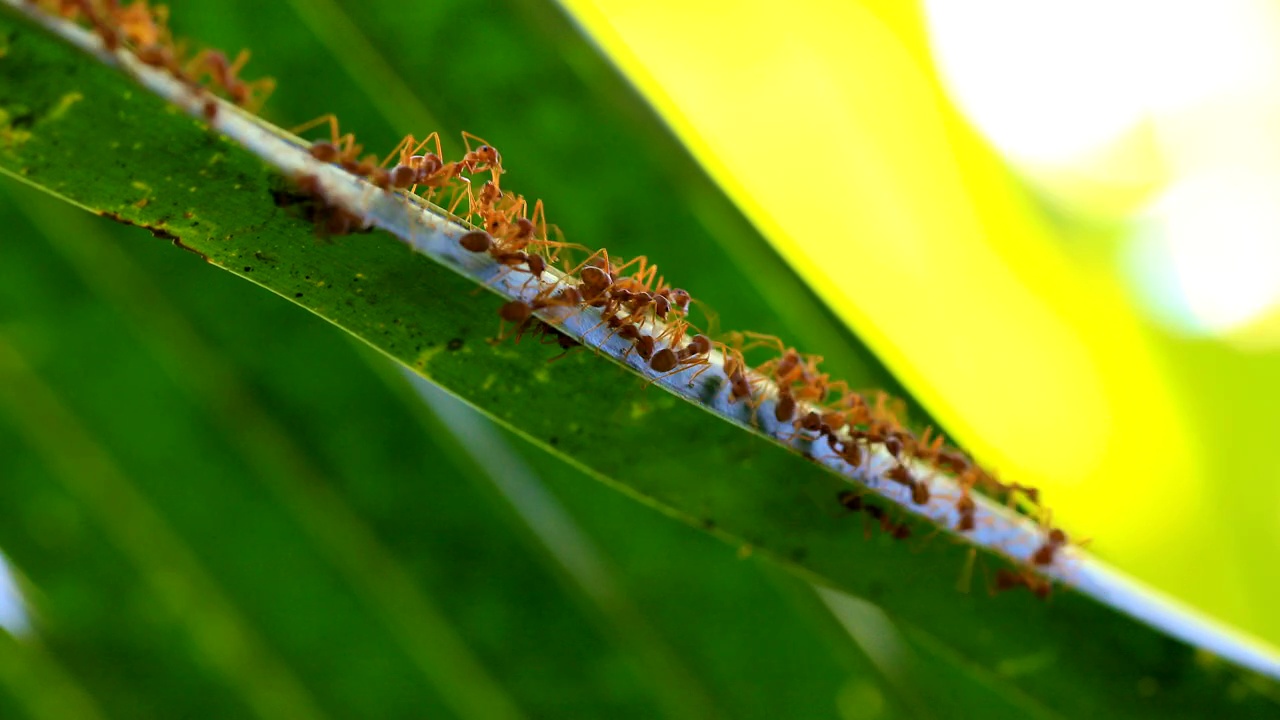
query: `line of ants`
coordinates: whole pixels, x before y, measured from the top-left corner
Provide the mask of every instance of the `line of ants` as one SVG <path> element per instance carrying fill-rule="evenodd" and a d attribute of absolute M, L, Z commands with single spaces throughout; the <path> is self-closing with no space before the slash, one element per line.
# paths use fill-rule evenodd
<path fill-rule="evenodd" d="M 721 358 L 730 403 L 742 402 L 751 407 L 753 421 L 764 400 L 772 398 L 773 420 L 792 429 L 789 441 L 800 435 L 824 440 L 836 457 L 857 469 L 875 446 L 881 446 L 896 463 L 884 475 L 910 492 L 911 503 L 924 506 L 934 497 L 929 484 L 910 469 L 913 460 L 952 476 L 958 488 L 956 532 L 972 532 L 978 524 L 974 489 L 1011 504 L 1020 503 L 1038 512 L 1047 536 L 1030 557 L 1031 568 L 1052 566 L 1058 551 L 1070 542 L 1065 532 L 1049 523 L 1036 488 L 1001 481 L 929 428 L 918 436 L 901 422 L 904 406 L 880 391 L 873 400 L 821 371 L 821 356 L 802 354 L 773 336 L 756 333 L 729 333 L 717 341 L 688 322 L 692 295 L 669 284 L 643 255 L 625 262 L 564 240 L 557 227 L 548 224 L 541 200 L 530 207 L 525 198 L 501 189 L 502 155 L 482 138 L 463 132 L 464 153 L 458 160 L 446 161 L 437 132 L 420 139 L 408 134 L 384 157 L 366 153 L 352 133 L 340 134 L 336 116 L 326 115 L 295 129 L 295 134 L 327 124 L 330 138 L 311 142 L 308 153 L 318 161 L 332 163 L 386 191 L 403 191 L 447 200 L 447 210 L 473 228 L 458 237 L 459 246 L 470 253 L 489 255 L 506 273 L 521 269 L 538 290 L 532 299 L 507 301 L 498 311 L 503 324 L 493 342 L 531 334 L 562 348 L 558 359 L 582 344 L 555 326 L 569 315 L 590 308 L 598 309 L 601 321 L 582 335 L 601 329 L 605 334 L 599 345 L 615 335 L 630 344 L 622 359 L 634 355 L 654 373 L 650 382 L 690 370 L 689 385 L 713 366 L 713 355 Z M 125 7 L 116 0 L 27 0 L 34 5 L 65 18 L 86 22 L 111 50 L 126 46 L 145 64 L 165 70 L 195 90 L 207 85 L 243 107 L 258 108 L 275 85 L 268 79 L 247 83 L 238 76 L 249 56 L 246 50 L 230 63 L 221 51 L 203 50 L 187 60 L 185 44 L 175 43 L 167 25 L 168 9 L 138 0 Z M 316 197 L 322 210 L 313 217 L 326 234 L 339 235 L 369 227 L 367 221 L 352 211 L 325 203 L 314 175 L 296 178 L 304 195 Z M 836 498 L 846 510 L 865 513 L 896 540 L 910 537 L 910 528 L 890 518 L 890 512 L 850 491 Z M 996 590 L 1023 586 L 1041 598 L 1049 596 L 1050 582 L 1025 568 L 997 573 Z M 562 253 L 588 251 L 587 259 L 574 265 L 561 260 Z M 751 367 L 747 353 L 769 352 L 770 358 Z M 218 106 L 211 100 L 205 103 L 205 116 L 212 121 Z M 547 269 L 559 270 L 558 276 L 547 281 Z"/>
<path fill-rule="evenodd" d="M 543 206 L 535 203 L 531 221 L 525 217 L 526 200 L 499 189 L 500 155 L 486 143 L 471 151 L 473 136 L 464 135 L 467 152 L 456 165 L 469 172 L 471 165 L 491 173 L 478 198 L 471 197 L 469 184 L 460 188 L 475 228 L 460 236 L 459 245 L 471 253 L 486 253 L 507 267 L 523 266 L 540 289 L 531 300 L 509 300 L 498 313 L 510 330 L 498 332 L 495 343 L 531 330 L 545 334 L 553 325 L 538 317 L 539 313 L 561 320 L 586 308 L 598 308 L 601 320 L 583 335 L 605 327 L 605 339 L 617 335 L 631 344 L 622 359 L 634 353 L 655 373 L 649 382 L 690 369 L 689 386 L 712 366 L 713 352 L 723 359 L 729 402 L 746 402 L 754 413 L 771 393 L 774 420 L 825 441 L 841 460 L 856 468 L 877 444 L 897 462 L 884 476 L 908 489 L 913 504 L 928 505 L 932 496 L 929 484 L 910 470 L 910 460 L 953 474 L 958 487 L 956 531 L 969 533 L 977 527 L 977 506 L 972 493 L 975 488 L 1011 504 L 1022 501 L 1043 512 L 1037 488 L 1001 481 L 929 428 L 917 436 L 901 420 L 905 407 L 880 391 L 872 401 L 821 371 L 822 357 L 802 354 L 773 336 L 756 333 L 729 333 L 717 341 L 693 327 L 687 318 L 692 298 L 686 290 L 671 287 L 643 255 L 626 262 L 612 260 L 606 250 L 598 250 L 576 265 L 558 264 L 561 251 L 587 249 L 549 237 Z M 998 572 L 994 586 L 999 590 L 1023 586 L 1042 598 L 1049 594 L 1048 581 L 1026 570 Z M 1033 566 L 1048 567 L 1068 541 L 1066 532 L 1047 524 L 1047 537 L 1029 558 Z M 885 510 L 869 502 L 855 508 L 849 495 L 840 504 L 867 512 L 894 538 L 904 539 L 911 534 L 906 524 L 893 521 Z M 753 368 L 746 362 L 747 352 L 767 350 L 771 357 Z M 549 266 L 560 270 L 559 280 L 546 281 L 543 273 Z M 574 341 L 558 332 L 561 348 L 569 349 Z M 482 166 L 475 162 L 478 157 L 495 159 Z M 399 147 L 410 147 L 413 137 L 407 137 Z"/>
<path fill-rule="evenodd" d="M 878 392 L 872 401 L 821 371 L 822 357 L 802 354 L 773 336 L 756 333 L 729 333 L 718 341 L 699 331 L 687 320 L 693 296 L 659 277 L 657 267 L 642 256 L 624 262 L 610 257 L 609 252 L 564 242 L 555 226 L 548 225 L 540 200 L 531 209 L 523 197 L 500 189 L 501 155 L 491 144 L 464 132 L 465 153 L 458 161 L 445 162 L 436 133 L 419 142 L 410 134 L 383 160 L 365 154 L 352 134 L 339 135 L 336 119 L 330 114 L 305 125 L 302 130 L 328 123 L 331 139 L 313 142 L 309 152 L 318 160 L 333 163 L 387 191 L 425 189 L 429 198 L 442 191 L 454 192 L 448 210 L 473 226 L 458 238 L 459 246 L 470 253 L 487 254 L 507 271 L 522 269 L 539 290 L 530 300 L 510 300 L 498 309 L 502 325 L 493 343 L 532 334 L 551 339 L 563 349 L 556 361 L 581 343 L 554 327 L 570 315 L 595 307 L 601 318 L 583 337 L 600 328 L 606 333 L 597 346 L 616 335 L 632 345 L 622 356 L 624 361 L 634 353 L 654 374 L 649 382 L 692 369 L 688 385 L 713 366 L 713 353 L 722 358 L 730 403 L 745 402 L 755 412 L 765 399 L 772 396 L 774 421 L 792 426 L 794 433 L 824 439 L 840 459 L 856 469 L 878 444 L 897 462 L 884 475 L 907 489 L 914 504 L 927 505 L 933 495 L 928 482 L 911 471 L 910 460 L 921 462 L 954 476 L 960 493 L 955 503 L 958 532 L 971 532 L 977 527 L 977 505 L 972 495 L 974 488 L 1013 504 L 1020 501 L 1041 510 L 1038 489 L 1001 481 L 929 428 L 918 436 L 904 425 L 902 404 Z M 910 530 L 878 505 L 841 497 L 842 506 L 867 513 L 896 540 L 910 537 Z M 997 573 L 995 589 L 1026 587 L 1039 597 L 1047 597 L 1051 585 L 1037 574 L 1022 569 Z M 1032 566 L 1048 567 L 1068 540 L 1063 530 L 1049 526 L 1046 538 L 1031 556 Z M 773 356 L 754 367 L 747 364 L 746 353 L 768 350 Z M 584 261 L 572 265 L 560 260 L 565 251 L 591 252 Z M 475 191 L 470 175 L 487 172 L 489 178 Z M 547 269 L 560 271 L 548 281 Z"/>
<path fill-rule="evenodd" d="M 259 109 L 275 88 L 275 81 L 269 77 L 246 83 L 239 74 L 251 55 L 244 49 L 231 61 L 219 50 L 204 49 L 189 57 L 187 44 L 175 41 L 168 25 L 169 12 L 166 5 L 151 6 L 147 0 L 136 0 L 126 6 L 118 0 L 27 0 L 28 4 L 68 20 L 86 25 L 100 38 L 108 51 L 128 48 L 144 64 L 165 71 L 195 92 L 217 92 L 240 106 L 252 111 Z M 204 116 L 211 121 L 216 117 L 218 105 L 211 97 L 203 105 Z"/>

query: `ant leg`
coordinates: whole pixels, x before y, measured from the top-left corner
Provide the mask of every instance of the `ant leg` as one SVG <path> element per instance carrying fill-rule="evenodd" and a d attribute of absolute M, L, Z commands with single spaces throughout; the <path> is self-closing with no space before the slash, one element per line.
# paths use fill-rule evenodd
<path fill-rule="evenodd" d="M 695 365 L 699 364 L 704 366 L 689 378 L 688 387 L 692 387 L 697 378 L 702 374 L 713 367 L 709 357 L 703 359 L 703 361 L 699 363 L 695 363 Z"/>
<path fill-rule="evenodd" d="M 719 315 L 704 302 L 696 298 L 691 298 L 691 303 L 698 307 L 706 321 L 705 325 L 707 334 L 712 335 L 718 334 L 719 326 Z M 677 309 L 672 308 L 674 312 Z"/>
<path fill-rule="evenodd" d="M 247 48 L 241 50 L 234 61 L 229 65 L 227 72 L 230 77 L 236 77 L 250 58 L 250 52 Z"/>
<path fill-rule="evenodd" d="M 553 241 L 535 241 L 530 243 L 526 246 L 526 250 L 546 250 L 553 247 L 555 252 L 543 253 L 546 258 L 549 262 L 556 262 L 560 250 L 568 248 L 585 251 L 589 251 L 588 247 L 578 244 Z"/>
<path fill-rule="evenodd" d="M 602 248 L 590 254 L 584 261 L 573 267 L 565 271 L 565 276 L 577 275 L 584 268 L 592 264 L 592 260 L 602 257 L 607 266 L 609 262 L 608 250 Z"/>
<path fill-rule="evenodd" d="M 677 318 L 667 323 L 665 329 L 654 340 L 661 340 L 665 337 L 668 337 L 667 344 L 673 346 L 678 344 L 684 337 L 688 330 L 689 324 Z"/>
<path fill-rule="evenodd" d="M 699 366 L 703 367 L 689 379 L 688 386 L 692 387 L 694 379 L 711 367 L 710 358 L 704 357 L 696 360 L 691 359 L 680 361 L 676 369 L 668 374 L 673 374 L 685 371 Z"/>
<path fill-rule="evenodd" d="M 480 137 L 462 130 L 461 134 L 463 138 L 465 147 L 468 154 L 473 151 L 470 141 L 474 140 L 481 146 L 488 145 L 492 145 Z"/>
<path fill-rule="evenodd" d="M 618 266 L 610 269 L 616 275 L 621 275 L 622 271 L 634 264 L 639 263 L 641 273 L 648 265 L 648 261 L 646 256 L 638 256 Z"/>
<path fill-rule="evenodd" d="M 535 240 L 540 239 L 543 244 L 549 241 L 547 234 L 547 226 L 543 201 L 539 199 L 535 203 L 530 220 L 534 227 L 534 236 Z"/>
<path fill-rule="evenodd" d="M 464 195 L 468 200 L 469 205 L 468 216 L 469 218 L 471 208 L 474 204 L 474 198 L 470 181 L 464 178 L 457 178 L 465 183 L 464 187 L 459 190 L 456 194 L 447 211 L 456 217 L 461 217 L 457 215 L 456 211 Z"/>
<path fill-rule="evenodd" d="M 328 113 L 293 128 L 289 132 L 295 135 L 299 135 L 315 127 L 328 123 L 331 131 L 331 141 L 336 147 L 339 141 L 338 124 L 338 119 L 336 115 L 332 113 Z"/>
<path fill-rule="evenodd" d="M 557 361 L 577 351 L 584 349 L 580 344 L 579 346 L 566 349 L 558 355 L 548 359 L 547 362 L 549 363 Z"/>
<path fill-rule="evenodd" d="M 409 156 L 421 154 L 421 151 L 427 149 L 428 144 L 434 144 L 435 148 L 435 155 L 439 158 L 443 158 L 443 156 L 438 132 L 432 132 L 427 136 L 416 146 L 409 152 Z"/>
<path fill-rule="evenodd" d="M 411 153 L 403 152 L 408 148 L 416 145 L 416 140 L 413 134 L 408 134 L 402 138 L 379 164 L 380 167 L 386 167 L 393 158 L 399 157 L 402 165 L 404 161 Z"/>
<path fill-rule="evenodd" d="M 268 77 L 259 79 L 245 85 L 246 99 L 243 105 L 244 109 L 257 113 L 274 92 L 276 88 L 276 83 L 275 79 Z"/>
<path fill-rule="evenodd" d="M 770 347 L 781 353 L 786 352 L 786 346 L 780 338 L 770 335 L 748 331 L 741 333 L 743 334 L 745 343 L 742 349 L 743 351 L 759 347 Z"/>

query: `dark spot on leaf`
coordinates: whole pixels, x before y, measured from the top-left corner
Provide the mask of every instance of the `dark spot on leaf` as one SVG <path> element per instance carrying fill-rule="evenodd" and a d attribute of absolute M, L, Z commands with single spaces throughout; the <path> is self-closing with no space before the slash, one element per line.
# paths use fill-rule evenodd
<path fill-rule="evenodd" d="M 714 530 L 717 526 L 717 522 L 710 518 L 704 518 L 702 522 L 703 528 L 707 530 Z"/>
<path fill-rule="evenodd" d="M 303 293 L 298 292 L 300 293 L 295 293 L 295 298 L 301 298 L 303 297 Z"/>
<path fill-rule="evenodd" d="M 554 446 L 558 446 L 559 438 L 555 436 L 551 436 L 548 441 L 550 445 Z"/>
<path fill-rule="evenodd" d="M 717 394 L 726 380 L 718 376 L 712 376 L 703 384 L 699 399 L 705 404 L 711 404 Z"/>
<path fill-rule="evenodd" d="M 795 548 L 790 552 L 790 557 L 794 562 L 801 563 L 807 558 L 808 552 L 806 548 Z"/>
<path fill-rule="evenodd" d="M 36 116 L 34 112 L 27 112 L 14 117 L 10 124 L 11 127 L 15 129 L 24 129 L 32 127 L 35 124 Z"/>
<path fill-rule="evenodd" d="M 252 272 L 252 267 L 250 266 L 245 266 L 242 270 L 246 273 Z"/>
<path fill-rule="evenodd" d="M 155 237 L 171 241 L 177 247 L 197 255 L 202 258 L 205 262 L 210 262 L 209 257 L 203 253 L 183 243 L 179 237 L 156 225 L 140 224 L 127 219 L 116 213 L 110 212 L 101 212 L 102 216 L 122 224 L 139 226 L 144 228 L 151 232 Z"/>
<path fill-rule="evenodd" d="M 446 346 L 448 350 L 453 351 L 458 350 L 462 348 L 464 344 L 464 340 L 461 338 L 454 338 L 449 340 Z"/>

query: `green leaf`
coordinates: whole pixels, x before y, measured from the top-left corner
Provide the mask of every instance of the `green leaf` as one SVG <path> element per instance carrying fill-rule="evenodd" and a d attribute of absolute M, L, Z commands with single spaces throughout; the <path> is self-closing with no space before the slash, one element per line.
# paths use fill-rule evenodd
<path fill-rule="evenodd" d="M 634 496 L 803 573 L 881 604 L 918 642 L 945 650 L 934 655 L 977 668 L 1002 692 L 1024 696 L 1042 712 L 1130 714 L 1135 712 L 1208 713 L 1229 706 L 1232 714 L 1272 714 L 1276 707 L 1252 691 L 1236 692 L 1238 673 L 1204 666 L 1189 648 L 1077 593 L 1062 593 L 1048 605 L 1018 594 L 993 598 L 956 594 L 953 587 L 967 550 L 942 540 L 908 545 L 866 533 L 833 502 L 849 481 L 738 425 L 721 421 L 603 360 L 580 353 L 548 367 L 539 346 L 491 347 L 496 298 L 470 294 L 475 285 L 381 233 L 316 244 L 309 226 L 277 207 L 286 182 L 233 142 L 218 138 L 113 72 L 6 15 L 2 26 L 8 42 L 0 67 L 4 88 L 0 164 L 6 171 L 87 207 L 174 237 L 218 264 L 310 309 L 437 382 L 527 437 Z M 38 448 L 51 441 L 28 427 L 30 407 L 43 408 L 46 418 L 63 419 L 56 400 L 33 389 L 11 401 L 12 413 Z M 885 384 L 871 361 L 846 374 L 854 386 Z M 19 358 L 7 367 L 16 384 L 40 387 Z M 472 702 L 502 702 L 497 694 L 486 698 L 445 698 L 456 709 Z M 134 556 L 144 575 L 156 569 Z M 1098 641 L 1079 642 L 1083 627 Z"/>

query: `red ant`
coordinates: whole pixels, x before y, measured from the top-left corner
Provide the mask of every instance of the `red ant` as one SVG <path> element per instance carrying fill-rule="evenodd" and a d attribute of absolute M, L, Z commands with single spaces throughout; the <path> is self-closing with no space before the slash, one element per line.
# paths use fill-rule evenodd
<path fill-rule="evenodd" d="M 467 150 L 463 158 L 458 164 L 459 168 L 470 173 L 481 172 L 487 170 L 491 172 L 491 181 L 496 185 L 499 177 L 504 171 L 501 164 L 501 155 L 496 149 L 481 138 L 464 131 L 462 133 L 465 146 Z M 470 146 L 470 140 L 475 140 L 481 143 L 476 149 L 472 150 Z"/>
<path fill-rule="evenodd" d="M 724 371 L 730 382 L 730 403 L 745 399 L 750 403 L 752 396 L 752 389 L 747 377 L 747 366 L 740 351 L 720 343 L 724 359 Z"/>
<path fill-rule="evenodd" d="M 904 540 L 911 536 L 911 528 L 904 523 L 894 523 L 882 507 L 863 500 L 861 495 L 853 491 L 846 490 L 839 493 L 837 498 L 841 505 L 853 512 L 863 511 L 874 520 L 879 522 L 882 531 L 891 534 L 895 539 Z"/>
<path fill-rule="evenodd" d="M 534 328 L 534 332 L 542 336 L 542 344 L 549 344 L 546 337 L 551 335 L 552 341 L 563 350 L 560 354 L 548 359 L 548 364 L 564 357 L 575 349 L 581 348 L 581 344 L 576 340 L 549 323 L 539 320 Z"/>
<path fill-rule="evenodd" d="M 786 423 L 791 422 L 794 417 L 797 405 L 794 397 L 787 386 L 778 386 L 778 393 L 774 411 L 775 419 L 780 423 Z"/>
<path fill-rule="evenodd" d="M 928 504 L 930 496 L 928 486 L 911 475 L 906 465 L 898 464 L 885 474 L 888 478 L 909 488 L 912 494 L 912 501 L 918 505 Z"/>
<path fill-rule="evenodd" d="M 335 115 L 327 114 L 293 129 L 294 134 L 299 134 L 328 121 L 331 135 L 330 141 L 317 140 L 312 143 L 309 149 L 310 156 L 321 162 L 335 163 L 351 174 L 361 177 L 377 175 L 372 182 L 380 187 L 390 187 L 392 180 L 391 174 L 379 165 L 375 155 L 367 155 L 357 163 L 357 159 L 364 147 L 356 142 L 353 132 L 339 136 L 339 125 Z"/>
<path fill-rule="evenodd" d="M 1042 599 L 1048 599 L 1053 591 L 1051 582 L 1027 570 L 1012 571 L 1005 569 L 999 569 L 996 574 L 993 595 L 1005 591 L 1022 586 L 1027 587 L 1033 594 Z"/>
<path fill-rule="evenodd" d="M 1032 556 L 1032 563 L 1043 566 L 1052 564 L 1057 550 L 1067 544 L 1068 538 L 1065 532 L 1057 528 L 1050 529 L 1046 540 L 1036 551 Z"/>
<path fill-rule="evenodd" d="M 581 297 L 576 288 L 566 288 L 552 294 L 554 286 L 541 292 L 530 302 L 515 299 L 503 304 L 499 310 L 499 315 L 503 321 L 513 323 L 517 342 L 534 321 L 534 312 L 560 307 L 572 307 L 581 303 Z M 503 334 L 500 329 L 499 336 L 489 342 L 496 344 L 506 339 L 509 335 Z"/>
<path fill-rule="evenodd" d="M 704 366 L 688 380 L 688 386 L 692 387 L 697 377 L 710 368 L 710 361 L 709 357 L 712 347 L 712 341 L 703 334 L 695 334 L 686 345 L 675 352 L 669 347 L 656 353 L 650 364 L 650 368 L 660 373 L 674 374 L 700 365 Z M 657 380 L 665 375 L 661 375 L 653 379 Z"/>
<path fill-rule="evenodd" d="M 197 54 L 188 65 L 187 75 L 192 78 L 198 78 L 203 75 L 208 75 L 215 85 L 225 91 L 232 101 L 239 106 L 252 110 L 258 109 L 275 89 L 275 81 L 270 78 L 264 78 L 247 84 L 237 76 L 251 55 L 247 49 L 241 51 L 233 62 L 228 63 L 226 56 L 221 51 L 211 50 L 204 50 Z"/>
<path fill-rule="evenodd" d="M 148 7 L 147 0 L 137 0 L 130 5 L 122 8 L 118 7 L 113 10 L 113 20 L 127 42 L 138 48 L 172 45 L 170 32 L 167 26 L 168 18 L 168 6 L 158 5 L 154 8 Z"/>
<path fill-rule="evenodd" d="M 367 219 L 336 204 L 332 204 L 327 200 L 317 177 L 309 174 L 303 174 L 294 178 L 302 197 L 307 199 L 303 207 L 306 213 L 305 217 L 316 224 L 317 233 L 323 238 L 335 235 L 343 235 L 367 230 L 372 226 Z"/>

